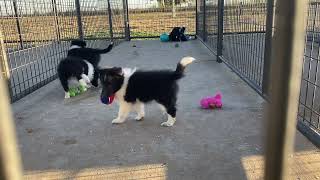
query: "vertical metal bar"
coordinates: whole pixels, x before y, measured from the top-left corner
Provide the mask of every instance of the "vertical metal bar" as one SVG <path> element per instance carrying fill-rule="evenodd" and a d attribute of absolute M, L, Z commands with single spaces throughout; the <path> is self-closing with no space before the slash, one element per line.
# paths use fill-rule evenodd
<path fill-rule="evenodd" d="M 176 13 L 175 0 L 172 0 L 172 17 L 175 18 L 176 17 Z"/>
<path fill-rule="evenodd" d="M 312 121 L 313 121 L 312 119 L 314 113 L 315 115 L 318 114 L 314 112 L 315 107 L 316 95 L 315 96 L 318 87 L 320 87 L 316 85 L 318 78 L 318 66 L 319 60 L 318 62 L 317 58 L 313 57 L 314 51 L 315 48 L 312 48 L 316 45 L 314 45 L 315 39 L 315 34 L 317 11 L 315 11 L 314 16 L 312 31 L 312 43 L 311 54 L 310 65 L 312 61 L 316 61 L 316 69 L 314 73 L 315 75 L 314 83 L 316 83 L 313 86 L 312 96 L 311 109 L 311 117 L 310 115 L 311 122 L 310 122 L 313 126 Z M 317 3 L 316 6 L 316 10 L 318 6 L 318 4 Z M 309 79 L 312 83 L 312 79 L 311 81 L 308 77 L 308 81 Z M 315 127 L 318 128 L 318 126 Z M 319 53 L 318 56 L 319 58 Z M 310 70 L 309 73 L 310 75 Z M 313 74 L 312 71 L 311 73 Z M 317 49 L 319 49 L 318 47 Z M 319 117 L 318 118 L 319 120 Z"/>
<path fill-rule="evenodd" d="M 83 40 L 84 38 L 82 23 L 81 16 L 80 1 L 81 0 L 75 0 L 76 14 L 77 18 L 78 32 L 79 39 Z"/>
<path fill-rule="evenodd" d="M 60 31 L 58 16 L 57 5 L 56 0 L 52 0 L 52 6 L 54 15 L 55 25 L 57 37 L 57 41 L 58 39 L 59 43 L 61 38 Z"/>
<path fill-rule="evenodd" d="M 264 58 L 263 71 L 262 88 L 262 92 L 263 96 L 268 96 L 268 87 L 270 71 L 271 61 L 271 50 L 273 30 L 273 18 L 274 10 L 273 12 L 274 4 L 274 0 L 268 0 L 267 3 L 267 9 L 266 26 L 265 39 Z"/>
<path fill-rule="evenodd" d="M 125 39 L 128 41 L 130 41 L 131 37 L 130 36 L 130 30 L 129 17 L 128 4 L 128 0 L 123 0 L 123 5 L 124 15 L 124 19 L 125 35 Z"/>
<path fill-rule="evenodd" d="M 271 98 L 271 103 L 269 104 L 267 116 L 266 120 L 267 124 L 266 154 L 265 175 L 265 180 L 280 180 L 288 178 L 288 173 L 289 161 L 288 157 L 292 153 L 293 149 L 294 137 L 296 129 L 297 116 L 301 78 L 302 62 L 304 46 L 304 38 L 305 34 L 307 5 L 309 1 L 293 0 L 277 0 L 276 4 L 275 25 L 276 30 L 273 37 L 272 48 L 271 77 L 270 81 L 269 94 Z"/>
<path fill-rule="evenodd" d="M 10 98 L 12 102 L 13 98 L 13 94 L 11 85 L 10 76 L 10 69 L 8 61 L 8 59 L 6 51 L 6 47 L 4 41 L 4 37 L 2 32 L 0 28 L 0 76 L 1 76 L 5 79 L 6 79 L 9 90 Z"/>
<path fill-rule="evenodd" d="M 1 66 L 0 72 L 4 78 L 9 79 L 10 77 L 10 71 L 8 63 L 8 61 L 6 53 L 6 48 L 4 42 L 4 37 L 1 31 L 1 28 L 0 30 L 0 68 Z"/>
<path fill-rule="evenodd" d="M 224 0 L 218 0 L 218 32 L 217 49 L 217 62 L 221 63 L 222 62 L 221 55 L 222 57 L 223 45 L 223 22 L 224 6 Z"/>
<path fill-rule="evenodd" d="M 0 75 L 0 100 L 1 98 L 0 105 L 0 133 L 1 131 L 0 140 L 0 175 L 1 179 L 6 180 L 18 180 L 22 179 L 22 170 L 20 154 L 18 149 L 17 144 L 14 125 L 11 113 L 9 101 L 7 93 L 7 88 L 3 80 L 1 72 Z M 3 68 L 1 63 L 0 65 L 0 69 Z"/>
<path fill-rule="evenodd" d="M 11 78 L 9 62 L 8 63 L 8 58 L 6 50 L 6 46 L 4 42 L 4 36 L 0 28 L 0 78 L 1 76 L 6 80 L 9 92 L 11 103 L 13 100 L 13 93 L 11 83 L 10 77 Z"/>
<path fill-rule="evenodd" d="M 307 69 L 303 69 L 303 73 L 307 72 L 307 77 L 303 79 L 306 83 L 305 93 L 305 97 L 304 104 L 307 108 L 306 108 L 304 108 L 304 119 L 305 119 L 307 115 L 307 118 L 309 113 L 306 113 L 306 109 L 309 108 L 310 108 L 310 112 L 308 124 L 309 126 L 313 125 L 311 124 L 312 118 L 312 107 L 311 107 L 308 108 L 308 96 L 310 95 L 309 93 L 309 89 L 312 89 L 312 84 L 310 84 L 310 78 L 311 74 L 310 71 L 312 68 L 312 57 L 314 46 L 314 39 L 313 40 L 312 38 L 311 45 L 311 50 L 307 54 L 308 45 L 306 45 L 304 51 L 305 51 L 305 55 L 310 57 L 304 58 L 304 65 L 307 64 L 308 64 Z M 315 21 L 316 10 L 311 16 L 311 10 L 308 15 L 308 18 L 310 15 L 312 19 L 313 17 Z M 312 33 L 313 39 L 314 37 L 314 25 L 316 24 L 312 24 Z M 308 59 L 307 63 L 306 64 L 306 59 Z M 308 25 L 308 21 L 307 23 L 307 27 L 309 27 Z M 307 36 L 306 38 L 308 38 Z"/>
<path fill-rule="evenodd" d="M 196 39 L 199 34 L 198 29 L 198 22 L 199 24 L 198 19 L 198 7 L 199 3 L 198 5 L 198 0 L 195 0 L 195 7 L 196 5 L 195 12 L 196 20 L 195 27 L 196 35 L 195 37 Z"/>
<path fill-rule="evenodd" d="M 203 0 L 203 37 L 202 38 L 204 42 L 207 40 L 206 33 L 207 35 L 206 30 L 206 0 Z"/>
<path fill-rule="evenodd" d="M 15 19 L 16 19 L 17 29 L 19 37 L 20 48 L 23 49 L 23 41 L 21 31 L 21 27 L 19 19 L 18 11 L 17 6 L 17 1 L 15 0 L 13 0 L 13 4 Z"/>
<path fill-rule="evenodd" d="M 113 40 L 113 27 L 112 18 L 112 14 L 110 0 L 107 0 L 108 10 L 109 25 L 109 31 L 111 40 Z"/>

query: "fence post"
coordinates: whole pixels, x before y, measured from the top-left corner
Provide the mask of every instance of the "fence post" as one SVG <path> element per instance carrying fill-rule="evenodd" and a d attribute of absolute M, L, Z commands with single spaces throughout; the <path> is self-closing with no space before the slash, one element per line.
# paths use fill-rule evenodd
<path fill-rule="evenodd" d="M 84 38 L 82 23 L 81 15 L 80 2 L 79 0 L 75 0 L 76 14 L 77 18 L 78 32 L 79 39 L 83 40 Z"/>
<path fill-rule="evenodd" d="M 16 19 L 17 29 L 19 37 L 20 47 L 21 49 L 25 48 L 23 46 L 23 41 L 21 31 L 21 27 L 19 19 L 18 11 L 17 6 L 17 1 L 15 0 L 13 0 L 13 4 L 15 19 Z"/>
<path fill-rule="evenodd" d="M 6 79 L 6 80 L 8 87 L 10 95 L 11 101 L 13 98 L 11 86 L 10 75 L 10 67 L 8 61 L 6 50 L 6 47 L 4 41 L 4 36 L 0 28 L 0 80 L 1 78 Z"/>
<path fill-rule="evenodd" d="M 275 31 L 272 39 L 271 62 L 271 74 L 269 92 L 271 104 L 268 104 L 268 111 L 266 115 L 267 130 L 266 139 L 265 178 L 267 180 L 278 180 L 289 179 L 288 174 L 288 167 L 290 167 L 289 157 L 293 152 L 294 139 L 296 131 L 297 116 L 300 90 L 303 61 L 302 62 L 305 42 L 304 40 L 307 16 L 306 14 L 308 1 L 298 0 L 277 0 L 275 8 Z"/>
<path fill-rule="evenodd" d="M 1 98 L 0 105 L 0 130 L 1 134 L 0 139 L 0 175 L 1 179 L 6 180 L 22 180 L 22 168 L 20 154 L 17 145 L 15 126 L 14 125 L 7 93 L 7 88 L 2 78 L 0 78 L 0 100 Z"/>
<path fill-rule="evenodd" d="M 113 29 L 112 14 L 110 0 L 107 0 L 108 7 L 108 11 L 109 25 L 109 31 L 111 40 L 113 40 Z"/>
<path fill-rule="evenodd" d="M 218 31 L 217 48 L 217 62 L 221 63 L 222 62 L 221 55 L 222 57 L 223 45 L 223 24 L 224 8 L 224 0 L 219 0 L 218 3 Z"/>
<path fill-rule="evenodd" d="M 4 37 L 1 31 L 1 28 L 0 31 L 0 72 L 2 76 L 6 79 L 9 79 L 10 77 L 10 71 L 8 63 L 8 61 L 6 53 L 6 48 L 4 42 Z"/>
<path fill-rule="evenodd" d="M 3 78 L 3 74 L 0 73 L 0 120 L 1 118 L 0 125 L 0 133 L 1 131 L 0 140 L 0 175 L 1 179 L 6 180 L 20 180 L 22 177 L 22 171 L 20 154 L 17 145 L 14 125 L 10 108 L 9 100 L 7 92 L 7 87 L 5 83 L 9 75 L 4 74 L 5 78 Z M 8 71 L 6 60 L 6 56 L 4 48 L 3 37 L 0 30 L 1 49 L 0 54 L 0 71 Z"/>
<path fill-rule="evenodd" d="M 265 39 L 264 58 L 263 72 L 262 87 L 262 92 L 263 96 L 267 97 L 268 95 L 268 88 L 270 69 L 271 63 L 271 54 L 273 30 L 273 24 L 274 10 L 273 12 L 274 4 L 274 0 L 268 0 L 267 3 L 267 8 L 266 27 Z"/>
<path fill-rule="evenodd" d="M 4 36 L 0 28 L 0 80 L 1 78 L 5 79 L 8 86 L 10 96 L 11 100 L 13 99 L 13 95 L 11 87 L 10 74 L 10 67 L 8 61 L 8 59 L 6 51 L 6 47 L 4 41 Z"/>
<path fill-rule="evenodd" d="M 196 19 L 195 30 L 196 36 L 195 37 L 196 39 L 199 34 L 198 33 L 198 0 L 195 0 L 196 5 L 195 3 L 196 9 L 195 7 L 196 13 Z"/>
<path fill-rule="evenodd" d="M 55 23 L 56 25 L 55 24 L 57 36 L 57 40 L 60 42 L 61 37 L 60 33 L 60 29 L 59 25 L 58 16 L 57 7 L 56 0 L 52 0 L 52 5 L 54 16 Z"/>
<path fill-rule="evenodd" d="M 127 0 L 123 0 L 123 4 L 124 16 L 124 21 L 125 39 L 128 41 L 130 41 L 131 37 L 130 36 L 130 30 L 129 17 L 128 2 Z"/>
<path fill-rule="evenodd" d="M 206 0 L 203 0 L 203 35 L 202 40 L 205 42 L 207 40 L 206 33 Z"/>

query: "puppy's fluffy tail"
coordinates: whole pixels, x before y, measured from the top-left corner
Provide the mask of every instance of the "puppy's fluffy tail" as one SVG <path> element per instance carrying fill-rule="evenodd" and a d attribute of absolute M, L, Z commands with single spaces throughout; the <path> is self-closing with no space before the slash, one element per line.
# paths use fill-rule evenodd
<path fill-rule="evenodd" d="M 111 42 L 107 48 L 103 49 L 101 49 L 97 50 L 97 53 L 100 54 L 104 54 L 110 52 L 113 47 L 113 42 Z"/>
<path fill-rule="evenodd" d="M 187 66 L 193 62 L 194 60 L 195 62 L 195 58 L 191 57 L 184 57 L 184 59 L 183 57 L 179 63 L 178 63 L 175 71 L 174 74 L 175 79 L 179 79 L 183 77 L 184 75 L 184 71 L 186 67 Z"/>

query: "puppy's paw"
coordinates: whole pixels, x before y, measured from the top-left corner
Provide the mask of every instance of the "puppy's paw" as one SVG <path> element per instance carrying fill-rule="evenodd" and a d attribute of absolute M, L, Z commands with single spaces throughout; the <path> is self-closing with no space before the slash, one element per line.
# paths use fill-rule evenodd
<path fill-rule="evenodd" d="M 170 127 L 174 125 L 174 123 L 170 122 L 165 122 L 161 123 L 161 126 L 168 127 Z"/>
<path fill-rule="evenodd" d="M 69 99 L 70 97 L 70 93 L 69 92 L 65 92 L 65 99 Z"/>
<path fill-rule="evenodd" d="M 114 44 L 114 42 L 110 42 L 109 47 L 108 45 L 108 49 L 112 50 L 111 49 L 113 48 Z"/>
<path fill-rule="evenodd" d="M 137 121 L 141 121 L 144 120 L 144 116 L 140 117 L 142 116 L 139 116 L 135 117 L 136 122 Z"/>
<path fill-rule="evenodd" d="M 113 120 L 112 119 L 112 124 L 120 124 L 124 122 L 125 121 L 118 118 L 117 118 Z"/>

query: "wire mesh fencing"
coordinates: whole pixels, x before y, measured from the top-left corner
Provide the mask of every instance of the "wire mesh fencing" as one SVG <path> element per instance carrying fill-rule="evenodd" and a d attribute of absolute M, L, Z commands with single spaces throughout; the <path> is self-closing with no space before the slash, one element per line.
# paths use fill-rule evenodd
<path fill-rule="evenodd" d="M 219 5 L 219 0 L 199 0 L 197 9 L 198 11 L 198 21 L 197 25 L 198 31 L 198 35 L 204 42 L 214 53 L 218 54 L 218 49 L 220 45 L 222 52 L 219 56 L 224 62 L 244 79 L 262 95 L 264 53 L 265 35 L 266 28 L 267 0 L 244 0 L 222 1 L 222 5 Z M 221 26 L 223 30 L 222 44 L 218 45 L 219 18 L 219 7 L 223 14 Z"/>
<path fill-rule="evenodd" d="M 200 37 L 201 39 L 205 39 L 206 36 L 205 31 L 206 28 L 204 27 L 205 25 L 204 20 L 205 22 L 205 1 L 203 0 L 196 0 L 196 29 L 196 33 L 197 37 Z M 218 11 L 216 9 L 216 8 L 214 10 Z"/>
<path fill-rule="evenodd" d="M 253 87 L 262 93 L 263 67 L 264 49 L 266 14 L 267 14 L 266 7 L 266 2 L 256 1 L 232 1 L 235 3 L 226 5 L 224 9 L 224 21 L 223 28 L 224 26 L 223 43 L 223 51 L 222 56 L 228 64 L 240 73 L 245 78 L 246 78 Z"/>
<path fill-rule="evenodd" d="M 320 0 L 312 0 L 309 4 L 308 18 L 306 32 L 304 60 L 303 72 L 301 84 L 300 99 L 299 111 L 298 116 L 299 121 L 303 123 L 306 127 L 310 128 L 320 134 L 320 86 L 320 73 L 319 69 L 320 63 L 319 64 L 320 56 Z M 313 138 L 316 139 L 320 142 L 320 136 Z"/>
<path fill-rule="evenodd" d="M 218 0 L 208 0 L 204 1 L 202 0 L 198 0 L 197 3 L 198 4 L 197 11 L 197 35 L 204 41 L 205 41 L 208 46 L 212 49 L 217 49 L 218 26 Z"/>
<path fill-rule="evenodd" d="M 165 33 L 169 33 L 173 27 L 186 27 L 186 34 L 195 35 L 195 25 L 196 21 L 195 0 L 184 0 L 186 1 L 178 0 L 160 0 L 162 1 L 154 0 L 128 0 L 128 8 L 130 28 L 130 38 L 140 38 L 159 37 L 160 34 Z"/>
<path fill-rule="evenodd" d="M 106 40 L 115 39 L 124 39 L 124 18 L 123 20 L 124 9 L 121 1 L 113 0 L 95 0 L 97 1 L 84 0 L 0 0 L 0 30 L 3 35 L 1 41 L 1 49 L 2 55 L 1 62 L 6 61 L 9 71 L 7 78 L 12 102 L 16 101 L 53 80 L 57 77 L 56 68 L 59 60 L 66 56 L 69 45 L 71 39 L 83 38 L 88 41 L 88 47 L 104 48 L 108 45 Z"/>
<path fill-rule="evenodd" d="M 212 52 L 217 55 L 217 60 L 221 59 L 236 73 L 261 95 L 267 98 L 268 86 L 269 68 L 270 62 L 272 34 L 274 30 L 273 23 L 274 1 L 270 0 L 197 0 L 197 35 Z M 309 0 L 308 21 L 306 31 L 306 36 L 303 75 L 302 79 L 298 120 L 298 128 L 314 142 L 320 145 L 320 92 L 319 88 L 320 82 L 319 77 L 320 73 L 319 69 L 320 49 L 320 0 Z M 219 29 L 224 31 L 219 36 Z M 218 43 L 221 37 L 222 42 Z M 218 53 L 221 48 L 222 52 Z"/>

